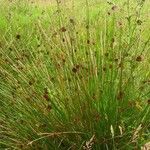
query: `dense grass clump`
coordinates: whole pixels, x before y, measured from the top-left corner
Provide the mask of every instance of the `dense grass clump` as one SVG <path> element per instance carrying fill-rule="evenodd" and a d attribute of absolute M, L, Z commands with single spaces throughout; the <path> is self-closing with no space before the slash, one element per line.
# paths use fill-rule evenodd
<path fill-rule="evenodd" d="M 99 1 L 65 1 L 61 2 L 57 1 L 47 7 L 43 2 L 38 4 L 18 0 L 14 1 L 1 1 L 0 28 L 0 129 L 0 149 L 14 149 L 19 150 L 23 149 L 32 150 L 92 150 L 128 150 L 139 149 L 150 140 L 150 54 L 150 47 L 149 24 L 148 10 L 149 2 L 142 0 L 119 0 L 115 2 Z"/>

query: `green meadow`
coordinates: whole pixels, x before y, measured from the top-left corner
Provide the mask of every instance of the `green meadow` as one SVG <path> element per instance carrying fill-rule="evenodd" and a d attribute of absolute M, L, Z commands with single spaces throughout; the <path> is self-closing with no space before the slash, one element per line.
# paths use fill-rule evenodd
<path fill-rule="evenodd" d="M 150 0 L 144 0 L 44 0 L 0 0 L 0 150 L 149 150 L 150 134 L 150 8 Z"/>

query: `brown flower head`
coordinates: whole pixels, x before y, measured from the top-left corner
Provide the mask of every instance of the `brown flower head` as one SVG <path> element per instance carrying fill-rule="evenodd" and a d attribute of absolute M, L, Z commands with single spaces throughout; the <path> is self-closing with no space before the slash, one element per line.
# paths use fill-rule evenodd
<path fill-rule="evenodd" d="M 18 41 L 21 37 L 21 35 L 19 34 L 18 35 L 17 33 L 16 38 Z"/>
<path fill-rule="evenodd" d="M 137 21 L 138 26 L 139 25 L 143 24 L 142 23 L 142 22 L 139 18 Z"/>
<path fill-rule="evenodd" d="M 113 5 L 111 9 L 114 11 L 117 10 L 118 7 L 115 5 Z"/>
<path fill-rule="evenodd" d="M 80 65 L 76 64 L 78 65 L 75 65 L 72 69 L 73 72 L 76 73 L 79 71 Z"/>
<path fill-rule="evenodd" d="M 118 96 L 117 94 L 117 99 L 120 100 L 122 100 L 124 96 L 124 92 L 123 91 L 119 91 Z"/>
<path fill-rule="evenodd" d="M 75 67 L 73 67 L 72 70 L 74 73 L 77 73 L 78 69 Z"/>
<path fill-rule="evenodd" d="M 64 27 L 63 27 L 61 28 L 60 29 L 61 32 L 66 32 L 68 30 Z"/>
<path fill-rule="evenodd" d="M 140 55 L 141 56 L 137 56 L 136 59 L 137 62 L 141 62 L 143 59 L 144 58 Z"/>
<path fill-rule="evenodd" d="M 71 17 L 70 19 L 70 23 L 74 24 L 75 23 L 73 19 Z"/>

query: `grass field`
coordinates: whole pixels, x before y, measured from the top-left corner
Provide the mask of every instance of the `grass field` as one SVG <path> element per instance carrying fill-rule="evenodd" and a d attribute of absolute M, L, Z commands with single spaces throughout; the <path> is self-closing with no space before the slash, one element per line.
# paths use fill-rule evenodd
<path fill-rule="evenodd" d="M 116 0 L 112 1 L 100 0 L 64 0 L 60 1 L 50 0 L 29 1 L 23 0 L 0 0 L 0 150 L 141 150 L 149 150 L 150 148 L 145 144 L 150 142 L 150 38 L 150 4 L 149 0 Z"/>

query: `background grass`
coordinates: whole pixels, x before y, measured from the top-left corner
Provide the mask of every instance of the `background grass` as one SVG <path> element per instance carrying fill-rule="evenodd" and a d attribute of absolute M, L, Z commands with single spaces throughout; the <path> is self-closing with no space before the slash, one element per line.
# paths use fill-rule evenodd
<path fill-rule="evenodd" d="M 150 65 L 149 8 L 149 2 L 140 0 L 128 1 L 119 0 L 111 2 L 101 1 L 65 1 L 61 3 L 55 2 L 50 4 L 42 2 L 34 3 L 27 1 L 1 1 L 0 28 L 0 123 L 0 149 L 46 149 L 50 150 L 83 149 L 90 150 L 90 148 L 97 150 L 109 149 L 126 150 L 138 149 L 150 139 L 149 130 L 150 126 L 149 117 L 150 110 L 149 106 L 150 92 Z"/>

